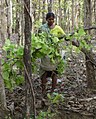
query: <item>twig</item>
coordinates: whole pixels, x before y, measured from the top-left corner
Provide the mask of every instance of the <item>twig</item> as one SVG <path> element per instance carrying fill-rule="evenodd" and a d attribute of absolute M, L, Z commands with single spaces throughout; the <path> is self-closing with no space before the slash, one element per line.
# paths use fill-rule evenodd
<path fill-rule="evenodd" d="M 34 115 L 34 119 L 36 119 L 36 113 L 35 100 L 35 95 L 32 82 L 31 83 L 31 79 L 26 68 L 25 64 L 24 63 L 24 68 L 28 78 L 29 83 L 31 90 L 32 97 L 33 99 L 33 107 Z"/>

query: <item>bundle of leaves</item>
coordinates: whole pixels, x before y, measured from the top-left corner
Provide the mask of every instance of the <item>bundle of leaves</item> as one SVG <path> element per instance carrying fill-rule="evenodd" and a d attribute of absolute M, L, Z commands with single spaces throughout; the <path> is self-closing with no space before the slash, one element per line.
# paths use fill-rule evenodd
<path fill-rule="evenodd" d="M 56 37 L 52 35 L 48 34 L 50 35 L 47 34 L 47 37 L 45 33 L 40 33 L 40 34 L 36 36 L 33 34 L 32 37 L 32 60 L 33 64 L 32 67 L 34 72 L 36 68 L 37 70 L 36 65 L 33 65 L 36 63 L 36 59 L 45 57 L 47 55 L 50 59 L 50 61 L 54 64 L 58 63 L 57 64 L 58 66 L 57 68 L 58 74 L 62 74 L 64 71 L 65 62 L 64 61 L 61 56 L 60 52 L 59 48 L 60 50 L 60 45 L 63 41 L 64 43 L 64 40 L 60 40 Z"/>

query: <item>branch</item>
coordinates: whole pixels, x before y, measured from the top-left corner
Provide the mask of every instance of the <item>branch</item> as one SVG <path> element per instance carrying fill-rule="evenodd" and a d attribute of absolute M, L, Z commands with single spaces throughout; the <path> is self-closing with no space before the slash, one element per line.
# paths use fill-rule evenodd
<path fill-rule="evenodd" d="M 89 27 L 85 27 L 84 29 L 85 31 L 88 30 L 96 29 L 96 26 L 91 26 Z"/>
<path fill-rule="evenodd" d="M 31 79 L 26 68 L 25 64 L 24 63 L 24 68 L 28 78 L 29 83 L 31 90 L 32 97 L 33 99 L 33 107 L 34 115 L 34 119 L 36 119 L 36 113 L 35 100 L 35 95 L 32 82 L 31 83 Z"/>
<path fill-rule="evenodd" d="M 88 57 L 90 62 L 94 65 L 96 66 L 96 60 L 94 58 L 94 53 L 93 52 L 86 49 L 87 48 L 82 48 L 81 51 Z M 72 40 L 72 45 L 77 46 L 75 47 L 79 47 L 80 46 L 80 42 L 77 40 L 78 41 L 74 40 L 76 41 Z M 85 27 L 84 29 L 85 31 L 89 30 L 96 29 L 96 26 L 91 26 L 89 27 Z M 70 36 L 74 35 L 75 32 L 71 32 L 73 33 L 70 33 Z M 67 41 L 69 41 L 69 39 L 66 39 L 66 36 L 65 39 Z M 78 32 L 80 30 L 78 29 L 76 32 Z"/>
<path fill-rule="evenodd" d="M 8 4 L 7 0 L 5 0 L 6 5 L 8 8 Z"/>
<path fill-rule="evenodd" d="M 90 26 L 88 27 L 84 27 L 85 32 L 86 31 L 89 30 L 96 29 L 96 26 Z M 71 32 L 70 34 L 71 36 L 75 34 L 75 32 Z M 75 31 L 78 32 L 80 30 L 78 29 Z"/>
<path fill-rule="evenodd" d="M 94 58 L 94 54 L 90 49 L 90 51 L 84 48 L 81 49 L 81 50 L 88 58 L 91 63 L 96 66 L 96 60 Z"/>
<path fill-rule="evenodd" d="M 91 63 L 96 66 L 96 59 L 95 61 L 94 56 L 95 54 L 90 50 L 85 49 L 87 48 L 82 48 L 81 50 L 88 58 Z M 77 47 L 81 46 L 80 45 L 79 41 L 74 41 L 73 39 L 72 44 L 73 45 Z"/>

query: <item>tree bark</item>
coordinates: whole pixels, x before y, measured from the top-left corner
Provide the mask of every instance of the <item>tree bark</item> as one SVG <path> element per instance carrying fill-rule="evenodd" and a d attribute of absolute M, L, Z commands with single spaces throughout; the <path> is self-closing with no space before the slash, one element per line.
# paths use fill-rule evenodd
<path fill-rule="evenodd" d="M 85 62 L 86 66 L 86 70 L 87 84 L 88 88 L 92 89 L 96 89 L 96 85 L 95 72 L 94 65 L 93 65 L 91 61 L 90 63 L 90 58 L 88 57 L 89 56 L 85 54 L 85 57 L 86 61 Z M 91 13 L 92 15 L 91 10 L 91 0 L 84 0 L 84 11 L 85 9 L 84 16 L 85 16 L 84 21 L 84 26 L 86 27 L 90 27 L 91 25 L 91 17 L 92 19 Z M 89 52 L 88 50 L 88 54 L 90 53 L 91 55 L 92 53 L 91 49 Z M 89 29 L 88 33 L 90 34 L 91 33 Z"/>
<path fill-rule="evenodd" d="M 5 14 L 6 13 L 4 9 L 5 1 L 6 0 L 0 0 L 0 119 L 5 119 L 6 114 L 7 110 L 6 100 L 5 89 L 3 80 L 2 75 L 1 66 L 2 52 L 2 47 L 4 43 L 6 38 L 7 38 L 7 29 L 6 31 L 7 27 L 7 20 Z"/>
<path fill-rule="evenodd" d="M 48 0 L 48 12 L 52 12 L 52 3 L 53 1 L 52 0 Z"/>
<path fill-rule="evenodd" d="M 6 100 L 5 89 L 3 80 L 1 72 L 1 58 L 0 61 L 0 119 L 5 119 L 5 117 L 7 113 L 7 109 Z M 0 53 L 0 55 L 1 55 L 1 54 Z"/>
<path fill-rule="evenodd" d="M 29 119 L 31 119 L 29 118 L 33 116 L 31 115 L 34 115 L 34 119 L 37 117 L 35 117 L 36 115 L 35 105 L 34 102 L 35 104 L 35 99 L 33 87 L 32 78 L 31 79 L 32 75 L 31 60 L 31 37 L 32 23 L 30 15 L 30 0 L 24 0 L 24 6 L 25 22 L 25 32 L 24 30 L 25 38 L 24 53 L 24 62 L 25 74 L 26 90 L 26 118 Z"/>
<path fill-rule="evenodd" d="M 62 28 L 62 13 L 61 4 L 61 0 L 58 1 L 59 7 L 59 24 Z"/>
<path fill-rule="evenodd" d="M 24 26 L 25 28 L 24 24 L 25 26 L 24 21 L 24 1 L 22 0 L 20 2 L 21 6 L 22 4 L 21 8 L 22 10 L 20 12 L 20 44 L 23 45 L 24 45 Z"/>
<path fill-rule="evenodd" d="M 72 30 L 74 30 L 75 17 L 74 16 L 74 0 L 72 0 Z"/>
<path fill-rule="evenodd" d="M 5 0 L 7 9 L 7 31 L 8 37 L 10 40 L 10 36 L 12 33 L 12 1 L 10 0 Z"/>
<path fill-rule="evenodd" d="M 94 23 L 96 23 L 96 0 L 94 0 Z M 95 29 L 95 33 L 96 35 L 96 31 Z"/>
<path fill-rule="evenodd" d="M 18 5 L 20 5 L 20 1 L 18 0 L 16 0 L 16 2 L 18 6 L 16 9 L 16 14 L 15 12 L 16 16 L 15 21 L 16 19 L 15 23 L 16 21 L 15 25 L 16 23 L 15 28 L 15 35 L 16 33 L 18 37 L 17 42 L 18 46 L 20 43 L 20 9 L 19 11 L 20 7 L 22 7 Z M 18 8 L 19 6 L 19 9 Z"/>
<path fill-rule="evenodd" d="M 42 24 L 46 23 L 46 16 L 44 10 L 42 13 Z M 43 11 L 45 8 L 45 0 L 43 0 Z"/>

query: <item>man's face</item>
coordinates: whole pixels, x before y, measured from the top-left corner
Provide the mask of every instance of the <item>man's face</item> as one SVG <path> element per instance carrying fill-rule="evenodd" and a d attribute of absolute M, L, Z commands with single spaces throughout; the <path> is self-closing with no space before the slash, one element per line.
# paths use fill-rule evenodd
<path fill-rule="evenodd" d="M 54 22 L 54 18 L 52 17 L 51 17 L 47 19 L 48 25 L 51 26 L 52 26 Z"/>

